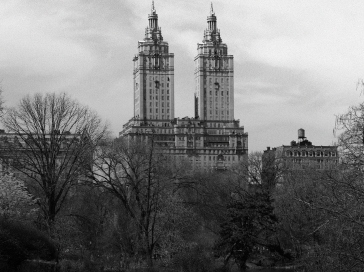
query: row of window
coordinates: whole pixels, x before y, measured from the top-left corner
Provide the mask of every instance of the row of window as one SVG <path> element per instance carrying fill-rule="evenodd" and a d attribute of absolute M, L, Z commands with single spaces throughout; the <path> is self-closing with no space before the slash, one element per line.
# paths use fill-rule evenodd
<path fill-rule="evenodd" d="M 219 113 L 219 112 L 217 109 L 215 112 L 215 115 L 218 115 Z M 225 111 L 223 109 L 221 112 L 221 116 L 222 114 L 223 116 Z M 229 110 L 226 110 L 226 116 L 227 115 L 229 115 Z M 210 115 L 214 114 L 213 113 L 212 109 L 211 111 L 210 109 Z"/>
<path fill-rule="evenodd" d="M 219 92 L 220 91 L 215 91 L 215 96 L 218 96 Z M 224 91 L 221 91 L 221 96 L 224 96 Z M 229 96 L 229 91 L 226 91 L 226 95 Z M 211 89 L 209 93 L 210 95 L 211 97 L 212 95 L 212 93 Z"/>
<path fill-rule="evenodd" d="M 159 77 L 155 77 L 155 79 L 153 76 L 149 76 L 149 80 L 152 81 L 154 81 L 154 79 L 159 80 L 157 79 L 161 79 L 161 81 L 164 81 L 164 77 L 163 76 Z M 170 79 L 168 76 L 167 79 L 168 83 L 170 80 Z"/>
<path fill-rule="evenodd" d="M 157 88 L 161 87 L 159 86 L 164 87 L 164 83 L 162 83 L 164 82 L 160 83 L 157 81 L 158 82 L 154 82 L 156 84 L 152 84 L 154 83 L 152 82 L 149 82 L 149 87 L 152 87 L 153 85 Z M 168 87 L 171 85 L 168 83 L 167 82 L 166 87 Z"/>
<path fill-rule="evenodd" d="M 150 94 L 154 94 L 154 90 L 150 89 Z M 165 94 L 164 93 L 164 89 L 161 90 L 161 95 Z M 156 88 L 155 93 L 158 94 L 158 89 L 157 90 Z M 169 94 L 169 89 L 168 90 L 167 88 L 166 93 Z"/>
<path fill-rule="evenodd" d="M 291 161 L 295 163 L 299 163 L 312 164 L 318 163 L 322 164 L 327 163 L 337 163 L 337 160 L 327 159 L 316 159 L 312 160 L 302 159 L 292 159 Z"/>
<path fill-rule="evenodd" d="M 154 96 L 150 95 L 150 100 L 153 100 Z M 164 100 L 165 96 L 161 96 L 161 100 Z M 158 96 L 155 96 L 155 100 L 158 100 Z M 166 96 L 166 100 L 169 100 L 169 96 Z"/>
<path fill-rule="evenodd" d="M 289 157 L 293 156 L 296 157 L 330 157 L 328 156 L 336 157 L 336 152 L 328 151 L 286 151 L 286 156 Z"/>
<path fill-rule="evenodd" d="M 163 107 L 165 106 L 164 102 L 161 102 L 160 106 L 161 104 L 161 107 Z M 166 102 L 166 106 L 169 107 L 170 105 L 170 103 L 168 102 Z M 155 106 L 158 107 L 158 102 L 155 102 Z M 150 103 L 150 107 L 154 106 L 153 105 L 151 101 Z"/>
<path fill-rule="evenodd" d="M 157 119 L 161 118 L 162 119 L 169 119 L 170 118 L 169 115 L 164 116 L 166 115 L 157 116 L 159 115 L 153 116 L 155 115 L 150 115 L 150 117 L 148 118 L 153 119 Z"/>
<path fill-rule="evenodd" d="M 214 78 L 209 78 L 209 83 L 212 84 L 213 83 L 213 79 Z M 215 82 L 214 83 L 219 83 L 219 78 L 217 78 L 214 80 Z M 223 79 L 222 77 L 220 82 L 223 84 L 224 83 L 224 77 Z M 229 79 L 228 77 L 225 81 L 227 83 L 229 83 Z"/>
<path fill-rule="evenodd" d="M 226 101 L 226 104 L 229 104 L 229 100 L 228 99 L 226 100 L 225 101 L 223 97 L 221 100 L 222 101 L 217 100 L 216 98 L 215 103 L 217 105 L 218 105 L 220 101 L 221 104 L 224 104 Z M 209 103 L 210 101 L 210 105 L 214 104 L 213 103 L 212 97 L 211 96 Z M 206 99 L 205 100 L 206 102 Z"/>
<path fill-rule="evenodd" d="M 166 109 L 166 113 L 169 113 L 171 111 L 168 109 Z M 161 109 L 161 113 L 165 113 L 164 109 Z M 151 107 L 150 109 L 150 113 L 153 113 L 153 111 Z M 158 109 L 159 108 L 155 109 L 155 112 L 158 113 Z"/>

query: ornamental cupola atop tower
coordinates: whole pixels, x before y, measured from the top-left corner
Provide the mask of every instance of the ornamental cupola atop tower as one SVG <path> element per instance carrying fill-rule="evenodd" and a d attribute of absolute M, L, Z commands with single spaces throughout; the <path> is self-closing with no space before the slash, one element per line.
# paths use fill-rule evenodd
<path fill-rule="evenodd" d="M 220 36 L 220 31 L 216 26 L 217 21 L 213 7 L 212 3 L 211 2 L 210 16 L 207 17 L 208 27 L 204 32 L 204 37 L 203 41 L 204 43 L 206 42 L 221 43 L 222 41 L 221 37 Z"/>
<path fill-rule="evenodd" d="M 145 34 L 145 41 L 151 41 L 158 42 L 163 41 L 163 38 L 161 33 L 161 29 L 162 28 L 158 27 L 158 15 L 156 12 L 155 6 L 154 5 L 154 1 L 152 1 L 152 3 L 151 14 L 148 15 L 149 25 L 146 29 Z"/>

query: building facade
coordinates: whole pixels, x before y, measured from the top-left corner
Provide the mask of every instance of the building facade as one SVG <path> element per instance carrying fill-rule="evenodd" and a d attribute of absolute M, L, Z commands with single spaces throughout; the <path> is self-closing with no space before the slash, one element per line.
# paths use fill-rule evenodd
<path fill-rule="evenodd" d="M 263 158 L 263 169 L 267 170 L 272 164 L 279 165 L 279 169 L 292 170 L 302 170 L 312 168 L 322 170 L 336 169 L 338 162 L 338 146 L 321 146 L 313 145 L 305 136 L 305 132 L 302 128 L 298 130 L 298 141 L 291 141 L 290 145 L 284 145 L 272 149 L 269 147 L 264 151 Z"/>
<path fill-rule="evenodd" d="M 158 25 L 158 16 L 154 7 L 154 1 L 148 18 L 149 24 L 145 31 L 145 36 L 144 40 L 138 42 L 138 53 L 134 58 L 134 69 L 133 73 L 134 79 L 134 116 L 143 119 L 155 120 L 174 119 L 174 54 L 169 52 L 169 43 L 163 40 L 161 29 Z"/>
<path fill-rule="evenodd" d="M 194 117 L 174 118 L 174 55 L 169 52 L 168 43 L 163 41 L 161 30 L 158 24 L 158 17 L 153 2 L 151 13 L 148 18 L 149 22 L 143 41 L 138 42 L 138 54 L 134 58 L 134 117 L 124 124 L 119 136 L 133 139 L 142 137 L 153 140 L 161 151 L 175 158 L 189 160 L 194 167 L 205 169 L 225 169 L 246 158 L 248 150 L 248 135 L 240 125 L 240 121 L 234 119 L 234 93 L 233 56 L 228 54 L 227 45 L 223 43 L 216 25 L 217 20 L 212 6 L 207 20 L 208 26 L 204 33 L 203 42 L 198 44 L 195 60 L 195 102 L 195 108 Z"/>
<path fill-rule="evenodd" d="M 217 19 L 211 5 L 210 16 L 207 17 L 208 26 L 205 31 L 202 43 L 198 43 L 197 50 L 197 55 L 194 60 L 195 64 L 195 117 L 204 120 L 234 120 L 234 91 L 233 56 L 228 54 L 228 48 L 226 44 L 222 42 L 219 29 L 217 29 Z"/>

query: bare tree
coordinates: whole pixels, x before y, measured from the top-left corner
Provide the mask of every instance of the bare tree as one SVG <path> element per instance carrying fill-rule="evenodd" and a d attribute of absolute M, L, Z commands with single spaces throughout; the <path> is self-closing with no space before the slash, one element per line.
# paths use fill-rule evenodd
<path fill-rule="evenodd" d="M 358 104 L 360 105 L 350 107 L 347 113 L 336 116 L 336 124 L 334 132 L 336 134 L 338 134 L 338 142 L 340 150 L 341 160 L 343 163 L 359 168 L 364 164 L 364 103 Z"/>
<path fill-rule="evenodd" d="M 1 156 L 3 163 L 8 162 L 32 188 L 36 189 L 39 199 L 39 203 L 47 224 L 51 228 L 70 190 L 78 181 L 85 163 L 90 163 L 94 147 L 106 133 L 107 128 L 95 112 L 73 100 L 66 93 L 38 95 L 24 97 L 16 107 L 7 109 L 1 120 L 9 133 L 3 135 L 1 139 L 2 147 Z"/>
<path fill-rule="evenodd" d="M 134 254 L 137 255 L 140 253 L 147 257 L 148 265 L 153 266 L 152 258 L 156 248 L 160 243 L 166 228 L 170 228 L 173 223 L 172 215 L 168 213 L 168 209 L 172 208 L 171 204 L 176 207 L 175 200 L 173 196 L 174 188 L 177 188 L 176 183 L 183 171 L 178 166 L 178 162 L 174 162 L 171 158 L 164 155 L 155 147 L 152 137 L 148 141 L 140 138 L 136 140 L 129 140 L 125 138 L 120 138 L 115 140 L 111 140 L 100 146 L 95 154 L 95 163 L 89 174 L 96 184 L 109 192 L 120 201 L 123 208 L 137 231 L 134 247 Z"/>

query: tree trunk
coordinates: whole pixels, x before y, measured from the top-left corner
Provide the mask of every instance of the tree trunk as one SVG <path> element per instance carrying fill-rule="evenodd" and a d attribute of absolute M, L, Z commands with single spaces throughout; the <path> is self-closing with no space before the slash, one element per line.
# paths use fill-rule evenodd
<path fill-rule="evenodd" d="M 153 266 L 153 259 L 152 252 L 149 252 L 148 250 L 147 255 L 147 264 L 148 268 L 152 268 Z"/>

